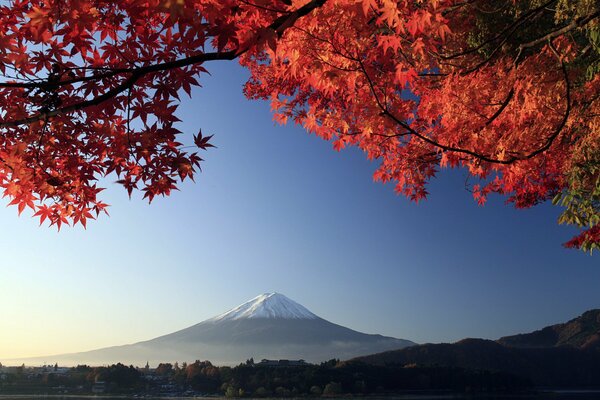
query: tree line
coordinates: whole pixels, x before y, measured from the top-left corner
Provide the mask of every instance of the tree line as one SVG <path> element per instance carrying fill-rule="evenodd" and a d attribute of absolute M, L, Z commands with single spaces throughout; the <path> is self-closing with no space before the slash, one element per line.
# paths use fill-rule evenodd
<path fill-rule="evenodd" d="M 528 380 L 508 373 L 465 369 L 453 367 L 407 365 L 394 364 L 379 366 L 358 362 L 342 362 L 331 360 L 317 365 L 310 364 L 299 366 L 263 366 L 249 361 L 234 367 L 213 365 L 210 361 L 197 361 L 193 363 L 161 363 L 155 369 L 141 368 L 119 364 L 102 367 L 77 366 L 62 375 L 51 370 L 45 373 L 27 373 L 25 368 L 6 375 L 0 382 L 1 393 L 87 393 L 101 382 L 103 392 L 130 394 L 213 394 L 231 397 L 278 397 L 386 394 L 408 391 L 433 391 L 444 390 L 458 392 L 516 391 L 529 389 L 531 384 Z"/>

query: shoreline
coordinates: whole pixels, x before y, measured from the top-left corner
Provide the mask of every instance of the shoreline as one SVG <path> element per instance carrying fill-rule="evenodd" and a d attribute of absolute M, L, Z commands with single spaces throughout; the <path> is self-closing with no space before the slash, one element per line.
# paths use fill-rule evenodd
<path fill-rule="evenodd" d="M 600 395 L 600 389 L 556 389 L 540 388 L 531 391 L 519 392 L 473 392 L 469 393 L 446 391 L 411 391 L 396 393 L 358 396 L 354 395 L 322 396 L 271 397 L 237 397 L 236 399 L 258 399 L 263 400 L 286 399 L 292 400 L 299 399 L 355 399 L 388 400 L 392 399 L 405 400 L 421 400 L 470 399 L 527 399 L 548 398 L 546 396 L 576 396 L 585 399 L 592 395 Z M 102 394 L 19 394 L 0 394 L 0 399 L 8 400 L 13 399 L 17 400 L 22 399 L 95 399 L 99 400 L 122 399 L 174 400 L 181 399 L 208 399 L 219 400 L 232 399 L 222 395 L 178 396 L 170 396 L 134 394 L 135 395 L 119 394 L 110 395 Z"/>

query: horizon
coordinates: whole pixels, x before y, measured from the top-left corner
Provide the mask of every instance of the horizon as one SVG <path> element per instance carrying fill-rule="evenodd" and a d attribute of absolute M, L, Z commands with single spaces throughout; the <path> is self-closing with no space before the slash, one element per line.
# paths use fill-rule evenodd
<path fill-rule="evenodd" d="M 253 305 L 273 295 L 279 295 L 304 309 L 303 305 L 288 297 L 285 294 L 278 291 L 271 291 L 262 293 L 224 312 L 199 322 L 193 325 L 184 327 L 175 331 L 166 333 L 157 337 L 147 338 L 139 342 L 125 343 L 117 343 L 109 347 L 115 347 L 143 342 L 184 330 L 205 322 L 210 322 L 237 310 L 240 307 L 250 303 Z M 56 361 L 52 361 L 52 357 L 60 356 L 66 354 L 49 354 L 45 355 L 40 355 L 29 357 L 17 357 L 5 360 L 11 364 L 7 364 L 0 359 L 0 365 L 7 367 L 13 367 L 23 365 L 27 367 L 35 367 L 52 366 L 56 364 L 65 367 Z M 262 315 L 242 315 L 241 318 L 261 319 L 288 318 L 279 316 L 266 316 Z M 557 324 L 566 323 L 571 320 L 575 319 L 588 312 L 600 310 L 593 308 L 584 311 L 568 320 L 557 322 Z M 453 342 L 438 342 L 441 343 L 454 343 L 466 339 L 482 339 L 491 340 L 502 339 L 499 337 L 495 339 L 472 337 L 468 336 Z M 27 364 L 28 360 L 36 359 L 46 358 L 50 359 L 41 365 L 38 363 Z M 414 341 L 409 338 L 403 338 L 397 337 L 396 339 L 412 340 L 416 345 L 431 344 L 430 342 L 422 343 Z M 317 313 L 313 313 L 313 310 L 305 309 L 316 317 L 321 318 Z M 515 332 L 510 336 L 532 332 Z M 541 326 L 533 331 L 541 330 L 547 326 Z M 85 352 L 100 349 L 86 349 L 81 352 Z M 164 362 L 174 362 L 179 360 L 164 360 Z M 302 317 L 302 319 L 310 319 L 313 317 Z M 141 365 L 131 364 L 136 367 L 142 367 Z M 122 362 L 126 365 L 130 365 L 128 362 Z M 74 365 L 65 365 L 68 367 L 74 367 Z M 74 352 L 69 354 L 76 354 L 80 352 Z M 97 366 L 93 364 L 87 364 L 85 365 Z M 254 314 L 257 310 L 252 310 Z M 327 321 L 334 323 L 336 321 Z M 375 331 L 371 334 L 377 334 Z M 240 363 L 245 360 L 239 360 Z M 100 364 L 104 366 L 109 364 Z M 352 329 L 352 327 L 346 327 Z"/>
<path fill-rule="evenodd" d="M 110 215 L 89 223 L 87 229 L 65 227 L 59 232 L 41 226 L 25 211 L 20 218 L 12 207 L 0 209 L 5 226 L 0 241 L 4 255 L 0 288 L 0 313 L 4 318 L 0 338 L 0 359 L 70 353 L 145 340 L 187 327 L 230 309 L 261 292 L 277 289 L 327 320 L 363 332 L 408 339 L 419 343 L 453 342 L 469 336 L 493 339 L 569 320 L 587 310 L 600 307 L 598 254 L 590 255 L 561 247 L 576 231 L 556 223 L 560 210 L 546 202 L 526 211 L 503 205 L 504 199 L 494 195 L 484 207 L 478 206 L 464 186 L 465 175 L 461 169 L 443 171 L 429 186 L 430 198 L 417 204 L 395 194 L 392 186 L 373 182 L 372 174 L 377 164 L 355 149 L 333 152 L 330 144 L 294 126 L 275 126 L 267 103 L 246 100 L 240 90 L 247 74 L 239 66 L 220 63 L 193 93 L 193 99 L 182 99 L 180 128 L 189 140 L 200 126 L 205 134 L 213 134 L 216 147 L 204 154 L 203 172 L 166 199 L 158 198 L 149 206 L 136 193 L 131 199 L 110 180 L 104 182 Z"/>

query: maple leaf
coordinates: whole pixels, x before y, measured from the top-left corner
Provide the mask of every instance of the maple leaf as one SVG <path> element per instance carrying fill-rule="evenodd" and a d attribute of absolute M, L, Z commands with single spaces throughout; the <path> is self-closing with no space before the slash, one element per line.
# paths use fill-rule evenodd
<path fill-rule="evenodd" d="M 193 136 L 194 140 L 194 144 L 199 148 L 205 150 L 206 150 L 211 147 L 216 147 L 208 142 L 213 136 L 214 135 L 204 136 L 203 137 L 202 132 L 200 129 L 198 134 Z"/>
<path fill-rule="evenodd" d="M 38 205 L 36 213 L 34 213 L 33 217 L 39 217 L 40 223 L 41 226 L 43 223 L 47 218 L 50 219 L 53 214 L 53 212 L 52 208 L 45 204 L 43 204 L 39 206 Z"/>
<path fill-rule="evenodd" d="M 402 89 L 403 88 L 411 84 L 417 76 L 417 71 L 412 68 L 405 69 L 402 65 L 398 65 L 396 69 L 395 75 L 395 79 Z"/>

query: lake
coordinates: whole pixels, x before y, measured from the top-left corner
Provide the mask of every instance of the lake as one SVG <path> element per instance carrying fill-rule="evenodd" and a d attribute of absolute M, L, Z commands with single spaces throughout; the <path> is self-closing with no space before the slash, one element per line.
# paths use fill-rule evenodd
<path fill-rule="evenodd" d="M 600 399 L 600 390 L 598 391 L 551 391 L 534 394 L 511 395 L 495 394 L 486 395 L 482 394 L 473 394 L 469 395 L 459 394 L 410 394 L 390 396 L 346 397 L 333 397 L 333 399 L 376 400 L 483 400 L 592 400 L 596 400 Z M 70 396 L 54 395 L 50 395 L 46 396 L 42 395 L 35 396 L 27 395 L 4 395 L 0 394 L 0 400 L 30 400 L 53 399 L 58 400 L 62 399 L 67 400 L 89 400 L 93 399 L 100 400 L 138 400 L 142 399 L 149 400 L 178 400 L 205 399 L 207 400 L 226 399 L 225 397 L 152 397 L 110 396 L 88 396 L 74 395 Z M 318 397 L 312 398 L 306 397 L 302 397 L 297 399 L 310 400 L 332 399 L 331 397 Z M 270 400 L 263 398 L 241 398 L 248 400 Z"/>

